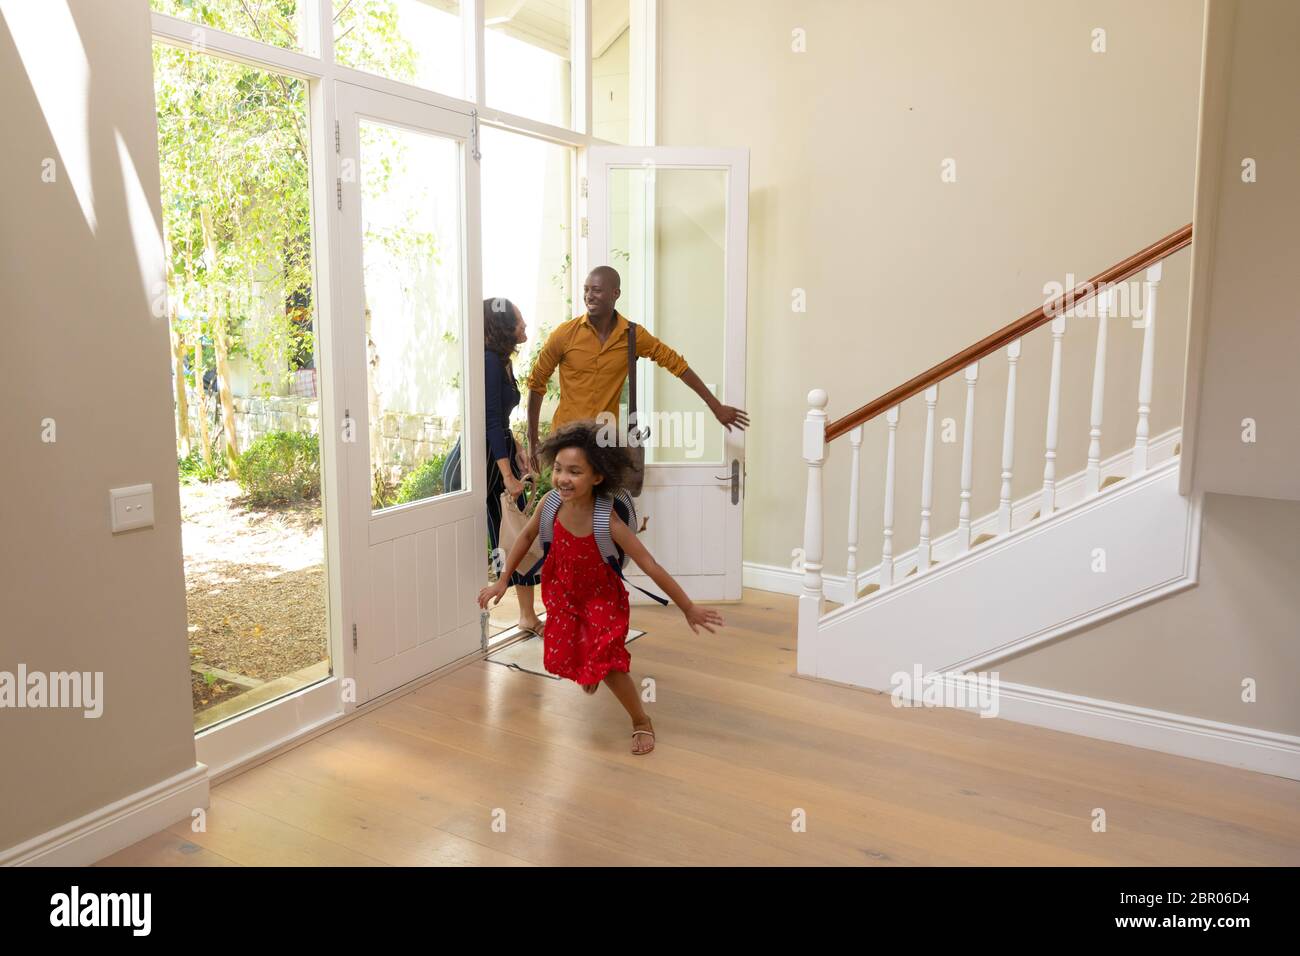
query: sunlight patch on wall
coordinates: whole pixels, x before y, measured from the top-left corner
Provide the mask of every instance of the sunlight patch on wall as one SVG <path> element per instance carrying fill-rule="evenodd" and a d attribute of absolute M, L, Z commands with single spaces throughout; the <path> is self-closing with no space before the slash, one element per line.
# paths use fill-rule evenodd
<path fill-rule="evenodd" d="M 38 4 L 21 0 L 0 0 L 0 13 L 8 27 L 59 154 L 58 175 L 66 175 L 80 204 L 85 219 L 93 234 L 97 228 L 91 174 L 88 103 L 90 71 L 87 56 L 66 0 L 47 0 Z"/>
<path fill-rule="evenodd" d="M 163 244 L 161 233 L 154 217 L 143 184 L 119 130 L 114 131 L 121 168 L 129 223 L 133 239 L 144 295 L 149 302 L 154 318 L 163 318 L 166 314 L 166 279 Z"/>

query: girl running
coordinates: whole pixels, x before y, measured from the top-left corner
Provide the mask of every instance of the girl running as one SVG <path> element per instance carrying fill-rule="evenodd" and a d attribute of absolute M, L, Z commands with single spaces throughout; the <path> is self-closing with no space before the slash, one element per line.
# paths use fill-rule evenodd
<path fill-rule="evenodd" d="M 548 672 L 576 681 L 587 694 L 594 694 L 603 680 L 633 720 L 633 754 L 649 754 L 654 748 L 654 731 L 630 674 L 630 657 L 625 645 L 630 616 L 628 595 L 618 574 L 601 556 L 592 525 L 597 495 L 614 496 L 632 465 L 625 448 L 600 444 L 601 428 L 593 421 L 579 421 L 564 426 L 550 436 L 539 451 L 543 463 L 552 465 L 552 490 L 548 495 L 559 495 L 560 504 L 555 516 L 553 541 L 541 571 L 542 599 L 548 615 L 543 633 L 545 666 Z M 695 634 L 701 626 L 710 633 L 725 622 L 716 611 L 696 606 L 639 541 L 636 535 L 611 508 L 610 531 L 613 542 L 678 605 Z M 480 608 L 499 602 L 519 564 L 539 532 L 544 500 L 512 547 L 496 583 L 479 592 Z"/>

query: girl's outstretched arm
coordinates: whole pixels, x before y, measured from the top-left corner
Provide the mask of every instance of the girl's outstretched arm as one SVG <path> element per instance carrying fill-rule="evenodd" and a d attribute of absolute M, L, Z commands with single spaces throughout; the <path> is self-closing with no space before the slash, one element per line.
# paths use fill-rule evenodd
<path fill-rule="evenodd" d="M 616 544 L 656 583 L 681 610 L 693 632 L 698 633 L 699 626 L 714 634 L 712 625 L 720 627 L 725 625 L 721 615 L 715 610 L 700 607 L 693 603 L 675 580 L 653 557 L 617 514 L 611 510 L 610 521 L 611 536 Z"/>

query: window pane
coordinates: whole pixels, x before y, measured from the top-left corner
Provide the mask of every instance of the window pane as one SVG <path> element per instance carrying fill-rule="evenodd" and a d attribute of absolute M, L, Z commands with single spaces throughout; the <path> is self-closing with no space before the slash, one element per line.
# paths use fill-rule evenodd
<path fill-rule="evenodd" d="M 304 49 L 304 38 L 310 33 L 306 28 L 306 18 L 315 5 L 315 0 L 151 0 L 152 10 L 287 49 Z M 201 37 L 195 37 L 197 47 L 201 47 Z M 305 50 L 316 55 L 319 50 Z"/>
<path fill-rule="evenodd" d="M 484 296 L 508 298 L 521 310 L 530 336 L 517 355 L 515 366 L 520 379 L 531 369 L 531 357 L 554 326 L 573 317 L 570 220 L 573 149 L 486 126 L 480 128 L 482 147 L 482 260 Z M 522 419 L 525 410 L 522 403 L 516 414 Z"/>
<path fill-rule="evenodd" d="M 629 94 L 631 78 L 630 61 L 632 42 L 629 20 L 630 0 L 610 0 L 606 3 L 592 4 L 592 134 L 598 138 L 621 144 L 637 142 L 629 137 Z"/>
<path fill-rule="evenodd" d="M 168 302 L 194 722 L 196 731 L 329 676 L 328 599 L 320 470 L 320 417 L 313 285 L 306 83 L 195 51 L 154 43 L 154 67 L 162 209 L 168 264 Z"/>
<path fill-rule="evenodd" d="M 571 80 L 571 43 L 570 0 L 523 0 L 512 5 L 488 3 L 485 21 L 485 89 L 487 103 L 494 108 L 562 127 L 571 127 L 572 103 Z"/>
<path fill-rule="evenodd" d="M 528 337 L 515 355 L 514 367 L 523 397 L 509 424 L 521 446 L 525 444 L 528 391 L 523 382 L 547 337 L 558 324 L 573 317 L 571 262 L 571 205 L 573 149 L 483 125 L 481 135 L 483 296 L 509 299 L 523 313 Z M 513 630 L 520 616 L 513 587 L 504 601 L 490 609 L 489 637 Z M 552 378 L 541 416 L 541 435 L 547 435 L 558 394 L 558 374 Z"/>
<path fill-rule="evenodd" d="M 461 430 L 463 415 L 463 338 L 465 326 L 460 151 L 455 140 L 369 121 L 360 122 L 360 180 L 362 200 L 363 258 L 373 510 L 429 499 L 456 489 L 465 471 L 474 473 L 477 463 L 444 478 L 444 467 Z"/>
<path fill-rule="evenodd" d="M 334 21 L 333 28 L 335 59 L 339 64 L 457 97 L 464 96 L 464 42 L 458 0 L 333 0 Z"/>
<path fill-rule="evenodd" d="M 643 321 L 658 338 L 686 357 L 691 367 L 720 400 L 723 396 L 726 303 L 725 294 L 727 180 L 725 170 L 651 167 L 612 168 L 609 173 L 609 237 L 611 263 L 623 276 L 619 311 L 633 321 Z M 653 365 L 649 374 L 638 380 L 648 387 L 639 403 L 641 422 L 653 428 L 646 461 L 662 463 L 714 463 L 723 460 L 724 430 L 693 393 L 666 371 Z"/>

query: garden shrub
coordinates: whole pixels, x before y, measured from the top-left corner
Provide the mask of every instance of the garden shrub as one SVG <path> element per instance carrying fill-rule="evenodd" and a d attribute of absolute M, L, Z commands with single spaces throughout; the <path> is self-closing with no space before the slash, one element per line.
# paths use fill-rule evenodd
<path fill-rule="evenodd" d="M 320 497 L 319 439 L 316 435 L 282 431 L 267 434 L 259 438 L 240 456 L 236 479 L 250 504 L 262 505 L 293 502 Z"/>
<path fill-rule="evenodd" d="M 195 447 L 188 456 L 177 459 L 179 479 L 185 483 L 210 483 L 227 480 L 230 476 L 224 448 L 219 447 L 212 450 L 210 464 L 205 460 L 200 448 Z"/>
<path fill-rule="evenodd" d="M 442 475 L 446 458 L 450 451 L 444 451 L 427 460 L 406 475 L 399 485 L 393 504 L 399 504 L 422 500 L 443 493 Z"/>

